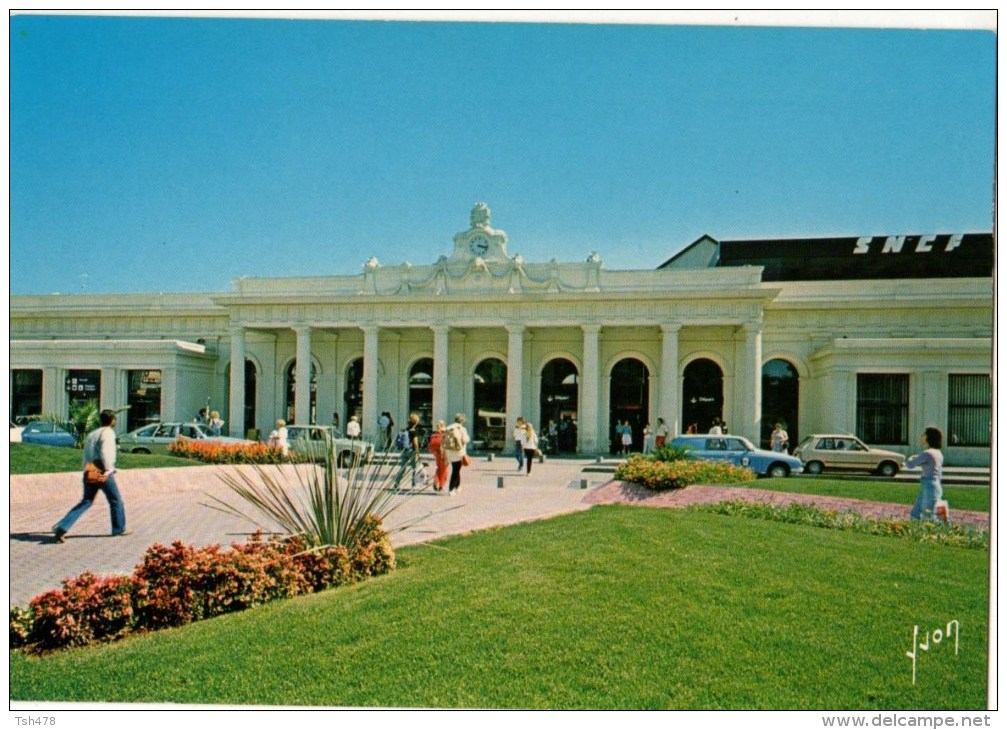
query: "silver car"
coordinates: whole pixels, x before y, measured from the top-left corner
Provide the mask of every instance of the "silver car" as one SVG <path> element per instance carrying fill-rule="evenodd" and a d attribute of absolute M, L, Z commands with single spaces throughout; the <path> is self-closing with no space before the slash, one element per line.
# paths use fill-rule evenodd
<path fill-rule="evenodd" d="M 224 436 L 217 436 L 210 433 L 206 426 L 196 423 L 156 423 L 147 425 L 121 436 L 117 440 L 120 451 L 139 454 L 168 453 L 169 445 L 182 438 L 219 443 L 250 444 L 255 442 L 244 439 Z"/>

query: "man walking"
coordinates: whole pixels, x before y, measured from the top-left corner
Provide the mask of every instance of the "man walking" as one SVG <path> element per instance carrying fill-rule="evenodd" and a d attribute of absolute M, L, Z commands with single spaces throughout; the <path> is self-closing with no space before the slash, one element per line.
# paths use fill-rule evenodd
<path fill-rule="evenodd" d="M 98 492 L 103 491 L 110 506 L 111 530 L 112 536 L 121 536 L 132 534 L 126 528 L 125 509 L 115 480 L 116 440 L 114 429 L 116 417 L 112 410 L 102 410 L 99 416 L 100 427 L 91 432 L 86 438 L 83 451 L 83 465 L 94 464 L 101 474 L 91 478 L 86 469 L 83 479 L 83 496 L 81 501 L 68 512 L 64 518 L 52 527 L 56 542 L 65 543 L 65 536 L 79 518 L 91 507 Z"/>

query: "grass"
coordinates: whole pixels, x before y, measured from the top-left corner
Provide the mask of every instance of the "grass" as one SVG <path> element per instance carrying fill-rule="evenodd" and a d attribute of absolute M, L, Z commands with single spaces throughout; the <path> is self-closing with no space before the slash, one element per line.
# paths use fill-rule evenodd
<path fill-rule="evenodd" d="M 481 532 L 399 550 L 400 570 L 363 584 L 278 603 L 121 643 L 39 657 L 10 655 L 10 699 L 42 701 L 382 707 L 662 709 L 744 709 L 977 710 L 986 707 L 988 553 L 810 527 L 687 511 L 601 506 L 574 515 Z M 947 642 L 920 653 L 914 687 L 909 652 L 914 625 L 928 632 L 954 619 L 961 623 L 958 657 Z"/>
<path fill-rule="evenodd" d="M 10 475 L 69 472 L 82 470 L 82 450 L 75 448 L 16 443 L 11 443 L 10 448 Z M 117 467 L 124 469 L 133 469 L 194 466 L 202 465 L 200 462 L 167 455 L 152 455 L 120 453 L 117 458 Z"/>
<path fill-rule="evenodd" d="M 919 491 L 919 482 L 897 482 L 890 480 L 849 480 L 815 476 L 772 479 L 761 479 L 748 485 L 754 488 L 784 492 L 836 497 L 843 497 L 889 503 L 913 505 Z M 973 511 L 990 512 L 990 487 L 943 486 L 944 498 L 951 504 L 952 516 L 955 509 Z"/>

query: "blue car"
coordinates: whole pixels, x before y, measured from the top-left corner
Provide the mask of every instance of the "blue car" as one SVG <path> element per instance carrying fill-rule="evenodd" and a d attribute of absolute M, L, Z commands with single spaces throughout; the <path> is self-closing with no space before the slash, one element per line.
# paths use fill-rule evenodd
<path fill-rule="evenodd" d="M 76 442 L 75 436 L 59 424 L 49 421 L 33 421 L 25 425 L 21 433 L 21 443 L 27 443 L 57 446 L 74 447 Z"/>
<path fill-rule="evenodd" d="M 759 449 L 744 437 L 732 435 L 684 435 L 674 438 L 671 442 L 672 446 L 688 449 L 691 455 L 697 458 L 714 461 L 723 461 L 750 469 L 760 476 L 777 477 L 785 477 L 803 472 L 803 468 L 801 460 L 787 454 Z"/>

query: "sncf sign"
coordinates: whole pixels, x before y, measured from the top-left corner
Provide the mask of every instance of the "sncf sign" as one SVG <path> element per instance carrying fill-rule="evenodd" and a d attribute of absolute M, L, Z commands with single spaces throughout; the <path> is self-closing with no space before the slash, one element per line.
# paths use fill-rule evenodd
<path fill-rule="evenodd" d="M 960 247 L 964 238 L 964 234 L 953 234 L 951 235 L 895 236 L 881 237 L 862 237 L 856 240 L 852 253 L 860 255 L 879 254 L 899 254 L 904 252 L 924 254 L 933 252 L 944 253 L 952 252 Z"/>

